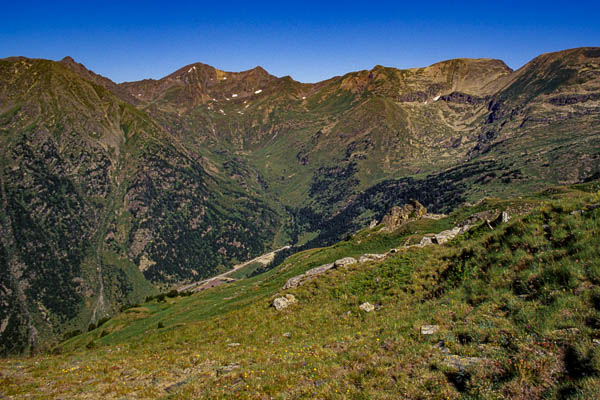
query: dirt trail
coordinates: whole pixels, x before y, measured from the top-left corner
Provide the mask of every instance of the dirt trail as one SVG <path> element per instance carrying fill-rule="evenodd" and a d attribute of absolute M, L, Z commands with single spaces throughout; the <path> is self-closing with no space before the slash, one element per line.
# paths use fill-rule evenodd
<path fill-rule="evenodd" d="M 195 288 L 202 286 L 212 286 L 208 283 L 218 280 L 227 280 L 232 281 L 236 279 L 231 278 L 227 276 L 238 270 L 246 266 L 256 262 L 259 262 L 265 265 L 272 261 L 276 253 L 283 250 L 290 248 L 292 246 L 285 246 L 278 249 L 261 255 L 252 259 L 236 265 L 230 270 L 216 276 L 197 282 L 180 287 L 177 289 L 179 292 L 188 291 Z"/>

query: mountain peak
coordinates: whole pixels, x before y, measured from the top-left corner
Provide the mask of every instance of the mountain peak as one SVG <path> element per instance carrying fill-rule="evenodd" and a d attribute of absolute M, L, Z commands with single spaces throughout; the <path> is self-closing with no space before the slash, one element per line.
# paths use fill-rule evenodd
<path fill-rule="evenodd" d="M 70 56 L 65 56 L 64 58 L 59 61 L 59 62 L 64 63 L 76 63 L 76 61 Z"/>

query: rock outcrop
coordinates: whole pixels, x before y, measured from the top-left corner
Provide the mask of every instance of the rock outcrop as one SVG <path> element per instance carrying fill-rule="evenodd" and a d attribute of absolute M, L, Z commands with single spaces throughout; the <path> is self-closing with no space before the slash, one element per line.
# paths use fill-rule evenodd
<path fill-rule="evenodd" d="M 282 310 L 288 307 L 293 304 L 297 303 L 296 297 L 290 294 L 286 294 L 285 296 L 274 299 L 272 304 L 274 308 L 278 311 Z"/>
<path fill-rule="evenodd" d="M 372 261 L 382 260 L 382 259 L 386 258 L 386 255 L 384 254 L 363 254 L 365 255 L 361 255 L 358 260 L 358 263 L 362 263 Z"/>
<path fill-rule="evenodd" d="M 388 214 L 383 217 L 382 222 L 386 231 L 392 231 L 398 228 L 410 220 L 418 219 L 427 214 L 427 209 L 422 204 L 415 200 L 410 200 L 409 203 L 402 206 L 401 207 L 397 206 L 392 207 Z"/>
<path fill-rule="evenodd" d="M 418 244 L 406 245 L 399 248 L 393 248 L 384 254 L 363 254 L 357 260 L 352 257 L 347 257 L 339 259 L 332 263 L 325 264 L 311 269 L 302 274 L 296 276 L 289 279 L 281 289 L 286 290 L 298 287 L 306 281 L 333 269 L 357 263 L 361 264 L 366 262 L 383 260 L 389 256 L 396 253 L 401 249 L 406 249 L 416 247 L 423 247 L 436 244 L 437 245 L 443 245 L 457 236 L 471 230 L 477 221 L 484 221 L 492 229 L 501 224 L 510 220 L 510 215 L 506 212 L 485 212 L 474 214 L 460 224 L 451 229 L 442 231 L 438 233 L 425 235 Z M 397 210 L 390 213 L 383 220 L 385 225 L 386 218 L 390 225 L 386 225 L 385 229 L 389 226 L 400 226 L 405 221 L 415 218 L 427 217 L 426 210 L 419 202 L 415 202 L 403 207 L 395 207 Z M 491 223 L 489 219 L 494 216 L 495 217 Z M 400 225 L 393 225 L 399 223 Z"/>
<path fill-rule="evenodd" d="M 311 269 L 300 275 L 290 278 L 282 288 L 284 290 L 297 287 L 304 283 L 308 279 L 322 274 L 330 269 L 337 268 L 357 263 L 356 259 L 352 257 L 346 257 L 341 259 L 337 260 L 333 263 L 325 264 L 315 268 Z"/>
<path fill-rule="evenodd" d="M 334 263 L 334 267 L 337 268 L 353 264 L 357 262 L 357 261 L 355 258 L 351 257 L 346 257 L 335 261 Z"/>

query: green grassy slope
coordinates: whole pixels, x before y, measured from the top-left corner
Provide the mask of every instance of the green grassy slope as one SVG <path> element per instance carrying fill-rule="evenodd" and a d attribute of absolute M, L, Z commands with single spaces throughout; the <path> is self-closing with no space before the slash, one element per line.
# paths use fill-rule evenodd
<path fill-rule="evenodd" d="M 409 223 L 391 235 L 367 229 L 334 246 L 300 252 L 265 274 L 187 297 L 168 299 L 166 303 L 151 302 L 126 311 L 93 331 L 61 344 L 62 354 L 3 360 L 0 367 L 4 395 L 36 394 L 39 398 L 62 396 L 81 398 L 103 397 L 174 398 L 398 398 L 594 398 L 600 383 L 599 322 L 600 277 L 598 235 L 600 231 L 600 185 L 592 183 L 572 188 L 561 187 L 529 197 L 507 200 L 489 199 L 473 207 L 461 208 L 440 221 L 425 220 Z M 269 305 L 286 279 L 315 266 L 346 256 L 357 256 L 365 252 L 379 252 L 417 239 L 427 232 L 439 232 L 483 210 L 507 210 L 513 218 L 492 230 L 483 223 L 445 245 L 401 250 L 385 260 L 339 268 L 288 292 L 295 295 L 299 302 L 278 313 Z M 439 330 L 431 335 L 420 334 L 422 325 L 439 325 Z M 378 307 L 368 314 L 357 308 L 365 300 Z"/>
<path fill-rule="evenodd" d="M 600 175 L 600 60 L 598 48 L 583 48 L 541 55 L 516 72 L 497 59 L 454 59 L 423 68 L 401 70 L 379 66 L 314 84 L 301 84 L 288 77 L 276 78 L 259 67 L 238 73 L 221 71 L 200 63 L 187 66 L 162 79 L 116 84 L 68 58 L 59 63 L 22 58 L 0 59 L 0 169 L 2 210 L 0 214 L 0 260 L 4 269 L 0 283 L 0 301 L 8 305 L 0 310 L 0 353 L 36 347 L 67 330 L 81 329 L 127 304 L 135 304 L 157 288 L 203 278 L 264 252 L 290 243 L 310 247 L 331 245 L 383 215 L 393 206 L 414 197 L 433 211 L 447 212 L 466 202 L 475 202 L 485 196 L 515 197 L 555 184 L 581 183 Z"/>

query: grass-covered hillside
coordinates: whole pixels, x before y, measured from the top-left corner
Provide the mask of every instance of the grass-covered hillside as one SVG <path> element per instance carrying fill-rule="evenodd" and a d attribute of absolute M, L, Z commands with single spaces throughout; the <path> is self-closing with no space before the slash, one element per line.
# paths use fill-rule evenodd
<path fill-rule="evenodd" d="M 578 48 L 539 56 L 515 72 L 498 59 L 458 59 L 407 70 L 379 66 L 307 85 L 286 77 L 276 77 L 259 67 L 244 72 L 227 72 L 196 62 L 161 79 L 117 84 L 67 57 L 60 62 L 19 57 L 0 59 L 0 337 L 0 356 L 49 347 L 67 331 L 81 330 L 156 292 L 219 274 L 244 261 L 288 244 L 312 248 L 332 245 L 384 215 L 393 206 L 415 198 L 433 212 L 449 212 L 463 204 L 491 196 L 504 198 L 528 194 L 551 185 L 582 183 L 600 177 L 600 51 L 596 48 Z"/>
<path fill-rule="evenodd" d="M 47 398 L 211 398 L 286 399 L 297 398 L 406 399 L 597 398 L 600 379 L 600 184 L 591 183 L 574 187 L 558 187 L 535 195 L 504 200 L 490 199 L 456 210 L 443 219 L 417 219 L 392 232 L 381 231 L 381 225 L 366 229 L 333 246 L 296 253 L 275 268 L 257 276 L 192 295 L 156 299 L 127 310 L 89 332 L 70 338 L 56 347 L 53 353 L 0 361 L 0 391 L 3 396 Z M 450 229 L 476 213 L 505 211 L 512 217 L 506 222 L 480 220 L 467 232 L 442 245 L 403 247 L 420 242 L 423 235 Z M 386 252 L 393 247 L 399 249 L 382 260 L 358 263 L 330 270 L 297 288 L 281 290 L 287 280 L 312 268 L 344 257 Z M 291 293 L 298 302 L 278 312 L 272 307 L 273 299 Z M 358 307 L 368 301 L 375 310 L 366 313 Z"/>

